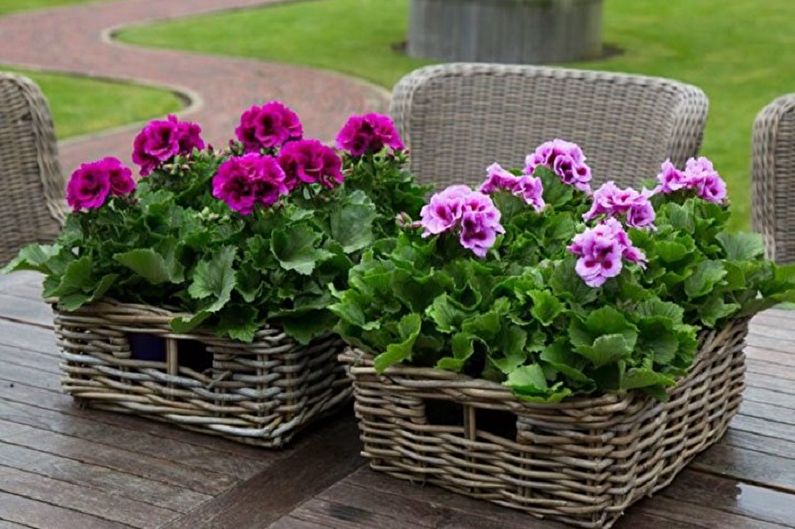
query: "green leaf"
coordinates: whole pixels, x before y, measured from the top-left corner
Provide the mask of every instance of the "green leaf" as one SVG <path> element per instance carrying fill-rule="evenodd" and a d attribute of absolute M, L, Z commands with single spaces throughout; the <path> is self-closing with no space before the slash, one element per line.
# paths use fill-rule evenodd
<path fill-rule="evenodd" d="M 95 284 L 92 274 L 92 260 L 90 256 L 84 256 L 73 261 L 66 266 L 65 270 L 58 283 L 54 288 L 50 289 L 45 288 L 45 297 L 59 297 L 59 298 L 73 294 L 86 293 L 93 291 Z"/>
<path fill-rule="evenodd" d="M 702 261 L 697 267 L 693 274 L 685 280 L 684 288 L 687 295 L 691 298 L 696 298 L 706 295 L 714 289 L 727 273 L 722 263 L 715 261 Z"/>
<path fill-rule="evenodd" d="M 657 386 L 666 387 L 671 386 L 676 382 L 673 378 L 665 374 L 659 373 L 647 368 L 631 368 L 625 372 L 621 378 L 620 384 L 620 388 L 625 390 L 641 388 L 652 386 Z"/>
<path fill-rule="evenodd" d="M 195 299 L 204 299 L 211 296 L 217 300 L 228 300 L 235 283 L 235 271 L 233 265 L 237 249 L 228 245 L 214 254 L 209 260 L 205 259 L 199 262 L 193 274 L 193 280 L 188 290 L 189 294 Z"/>
<path fill-rule="evenodd" d="M 760 234 L 752 233 L 743 233 L 721 232 L 716 237 L 725 251 L 727 259 L 734 260 L 752 260 L 760 256 L 764 253 L 764 242 Z"/>
<path fill-rule="evenodd" d="M 332 211 L 330 218 L 331 236 L 340 243 L 345 253 L 350 253 L 366 247 L 373 241 L 373 222 L 377 218 L 376 207 L 362 191 L 358 190 L 352 193 L 343 204 Z"/>
<path fill-rule="evenodd" d="M 451 340 L 451 348 L 453 355 L 452 357 L 442 357 L 436 364 L 436 368 L 441 369 L 458 372 L 463 368 L 467 360 L 471 357 L 474 352 L 474 346 L 473 337 L 464 333 L 456 333 Z"/>
<path fill-rule="evenodd" d="M 572 352 L 563 339 L 554 343 L 542 351 L 540 355 L 541 360 L 572 380 L 577 382 L 586 383 L 592 383 L 592 380 L 584 374 L 579 365 L 584 362 L 579 356 Z"/>
<path fill-rule="evenodd" d="M 227 306 L 220 315 L 217 331 L 220 335 L 225 335 L 234 340 L 249 343 L 253 341 L 255 334 L 261 327 L 261 323 L 258 319 L 258 311 L 253 306 L 246 304 L 237 304 L 233 306 Z"/>
<path fill-rule="evenodd" d="M 548 384 L 542 367 L 537 364 L 532 364 L 519 367 L 509 374 L 505 385 L 513 389 L 522 393 L 530 393 L 545 394 L 548 388 Z"/>
<path fill-rule="evenodd" d="M 562 302 L 557 299 L 553 294 L 546 290 L 542 291 L 531 291 L 527 293 L 532 300 L 533 304 L 531 311 L 532 316 L 543 325 L 547 326 L 551 325 L 554 321 L 563 311 L 565 307 Z"/>
<path fill-rule="evenodd" d="M 295 317 L 284 317 L 279 320 L 286 333 L 300 343 L 306 345 L 313 339 L 327 333 L 334 325 L 337 319 L 333 313 L 327 310 L 314 310 L 316 311 L 307 312 Z"/>
<path fill-rule="evenodd" d="M 164 283 L 177 283 L 185 280 L 180 264 L 173 260 L 169 264 L 162 255 L 149 248 L 139 248 L 122 253 L 118 253 L 113 256 L 116 261 L 128 268 L 151 283 L 156 285 Z"/>
<path fill-rule="evenodd" d="M 334 255 L 330 252 L 316 247 L 322 236 L 305 224 L 298 224 L 287 228 L 275 230 L 272 234 L 271 243 L 271 251 L 285 270 L 293 270 L 304 275 L 310 275 L 318 264 Z"/>
<path fill-rule="evenodd" d="M 436 328 L 441 332 L 446 333 L 453 333 L 459 328 L 462 322 L 467 316 L 467 312 L 463 310 L 452 300 L 448 294 L 441 294 L 435 298 L 432 304 L 425 309 L 425 314 L 436 324 Z"/>
<path fill-rule="evenodd" d="M 688 248 L 684 245 L 675 241 L 664 240 L 657 243 L 655 248 L 658 256 L 666 263 L 674 263 L 686 257 L 689 253 Z"/>
<path fill-rule="evenodd" d="M 32 244 L 24 247 L 19 251 L 18 255 L 7 264 L 0 272 L 4 274 L 16 271 L 27 270 L 35 271 L 43 273 L 47 273 L 52 271 L 48 265 L 48 261 L 60 252 L 61 248 L 59 245 L 46 245 Z"/>
<path fill-rule="evenodd" d="M 698 313 L 702 323 L 708 327 L 714 327 L 717 322 L 722 319 L 732 315 L 740 310 L 741 306 L 736 303 L 726 303 L 720 294 L 716 294 L 706 299 L 698 308 Z"/>
<path fill-rule="evenodd" d="M 392 343 L 387 346 L 386 351 L 377 356 L 374 360 L 374 366 L 377 372 L 382 372 L 386 369 L 391 366 L 410 359 L 414 343 L 418 337 L 421 327 L 422 319 L 420 315 L 416 313 L 411 313 L 402 317 L 398 324 L 398 331 L 402 341 L 397 343 Z"/>
<path fill-rule="evenodd" d="M 597 367 L 599 367 L 619 361 L 630 357 L 633 349 L 622 334 L 607 334 L 599 337 L 595 339 L 592 346 L 578 347 L 576 350 L 579 354 L 587 358 Z"/>

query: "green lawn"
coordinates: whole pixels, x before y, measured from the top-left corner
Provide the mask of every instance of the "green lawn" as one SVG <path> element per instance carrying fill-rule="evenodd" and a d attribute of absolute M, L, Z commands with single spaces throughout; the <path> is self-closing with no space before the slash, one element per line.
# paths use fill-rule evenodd
<path fill-rule="evenodd" d="M 28 10 L 32 10 L 59 6 L 76 3 L 82 3 L 90 1 L 100 1 L 98 0 L 0 0 L 0 16 L 11 13 Z"/>
<path fill-rule="evenodd" d="M 604 60 L 576 65 L 584 67 L 658 75 L 682 80 L 701 86 L 711 98 L 711 114 L 705 138 L 704 153 L 712 158 L 728 181 L 734 197 L 734 227 L 747 227 L 749 216 L 750 129 L 755 113 L 774 97 L 795 90 L 795 32 L 787 21 L 795 20 L 795 3 L 791 0 L 622 0 L 605 1 L 605 41 L 624 50 L 624 54 Z M 355 75 L 388 87 L 423 61 L 407 58 L 393 48 L 405 38 L 408 0 L 318 0 L 200 17 L 131 28 L 120 33 L 121 40 L 145 45 L 251 57 L 328 68 Z"/>
<path fill-rule="evenodd" d="M 47 98 L 51 108 L 58 138 L 63 139 L 73 136 L 91 133 L 127 124 L 146 120 L 179 110 L 182 106 L 182 102 L 175 94 L 163 90 L 140 86 L 65 75 L 18 70 L 0 66 L 1 71 L 11 70 L 29 77 L 39 85 Z"/>

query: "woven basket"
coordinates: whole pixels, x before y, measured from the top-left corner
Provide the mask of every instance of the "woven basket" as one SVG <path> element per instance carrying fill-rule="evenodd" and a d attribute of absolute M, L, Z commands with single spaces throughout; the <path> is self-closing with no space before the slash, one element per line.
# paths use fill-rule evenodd
<path fill-rule="evenodd" d="M 743 341 L 747 332 L 747 320 L 735 320 L 719 331 L 704 331 L 700 336 L 700 348 L 690 373 L 669 390 L 670 398 L 665 404 L 637 392 L 573 399 L 557 404 L 534 404 L 521 401 L 502 385 L 435 369 L 394 366 L 380 376 L 375 372 L 370 354 L 350 348 L 339 357 L 346 364 L 354 384 L 355 409 L 366 456 L 372 468 L 402 479 L 435 484 L 456 492 L 586 528 L 610 528 L 630 504 L 668 485 L 679 471 L 696 455 L 721 437 L 739 406 L 744 383 Z"/>
<path fill-rule="evenodd" d="M 57 342 L 62 352 L 62 388 L 82 404 L 101 409 L 131 413 L 169 422 L 185 428 L 222 436 L 240 442 L 266 447 L 282 447 L 305 425 L 331 411 L 350 397 L 350 385 L 343 368 L 335 359 L 344 346 L 337 336 L 326 336 L 303 347 L 276 328 L 262 327 L 252 343 L 242 343 L 199 332 L 187 335 L 174 334 L 169 325 L 174 313 L 153 307 L 105 300 L 69 313 L 54 307 Z M 161 343 L 162 358 L 149 359 L 158 352 L 136 350 L 130 343 L 140 343 L 141 336 L 145 347 L 154 348 L 152 342 Z"/>

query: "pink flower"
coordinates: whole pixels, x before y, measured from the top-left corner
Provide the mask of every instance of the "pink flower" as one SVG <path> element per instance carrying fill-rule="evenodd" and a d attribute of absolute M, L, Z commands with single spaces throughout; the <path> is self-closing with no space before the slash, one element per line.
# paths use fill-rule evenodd
<path fill-rule="evenodd" d="M 688 187 L 695 189 L 699 197 L 705 200 L 716 203 L 720 203 L 724 201 L 727 195 L 726 184 L 715 170 L 711 161 L 705 157 L 700 157 L 696 159 L 692 158 L 687 161 L 684 173 L 688 183 Z"/>
<path fill-rule="evenodd" d="M 257 204 L 267 207 L 277 202 L 280 196 L 288 193 L 288 189 L 285 183 L 285 174 L 274 157 L 250 153 L 242 156 L 230 158 L 219 166 L 218 170 L 212 181 L 213 197 L 224 201 L 233 210 L 244 215 L 250 215 Z"/>
<path fill-rule="evenodd" d="M 676 168 L 668 158 L 661 166 L 661 171 L 658 175 L 657 178 L 660 184 L 654 191 L 659 192 L 666 194 L 680 190 L 687 187 L 687 179 L 684 173 Z"/>
<path fill-rule="evenodd" d="M 136 184 L 132 177 L 132 171 L 123 165 L 117 158 L 107 157 L 100 160 L 82 164 L 73 172 L 67 185 L 66 194 L 67 203 L 76 211 L 100 208 L 105 203 L 109 195 L 122 196 L 130 194 L 135 190 Z"/>
<path fill-rule="evenodd" d="M 588 286 L 595 287 L 600 287 L 610 278 L 618 276 L 623 268 L 623 260 L 636 263 L 643 267 L 646 259 L 642 251 L 633 246 L 628 236 L 619 222 L 611 217 L 596 226 L 575 236 L 568 250 L 579 257 L 576 264 L 575 270 Z"/>
<path fill-rule="evenodd" d="M 303 135 L 303 127 L 297 114 L 291 109 L 278 101 L 272 101 L 260 106 L 254 105 L 245 111 L 241 116 L 239 125 L 235 131 L 236 136 L 243 144 L 247 152 L 258 152 L 264 149 L 271 149 L 280 147 L 288 142 L 301 139 Z"/>
<path fill-rule="evenodd" d="M 725 182 L 714 168 L 712 162 L 705 157 L 691 158 L 686 162 L 685 171 L 680 171 L 668 160 L 662 164 L 661 171 L 657 178 L 660 184 L 655 191 L 667 194 L 684 189 L 691 189 L 696 191 L 697 196 L 705 200 L 716 203 L 722 203 L 727 198 L 727 190 Z"/>
<path fill-rule="evenodd" d="M 491 194 L 497 191 L 505 191 L 522 198 L 527 204 L 532 206 L 536 212 L 541 212 L 545 206 L 545 202 L 543 198 L 543 186 L 541 179 L 526 174 L 519 177 L 515 176 L 501 167 L 499 164 L 495 163 L 487 168 L 487 178 L 480 188 L 480 192 L 486 194 Z"/>
<path fill-rule="evenodd" d="M 653 192 L 645 189 L 639 192 L 632 188 L 620 189 L 614 182 L 610 181 L 604 184 L 593 193 L 592 198 L 593 202 L 590 210 L 583 215 L 583 220 L 588 221 L 602 215 L 613 217 L 625 215 L 627 225 L 638 228 L 647 227 L 653 227 L 653 222 L 655 218 L 655 213 L 650 201 Z"/>
<path fill-rule="evenodd" d="M 316 140 L 298 140 L 285 145 L 280 152 L 278 160 L 286 175 L 286 184 L 290 192 L 301 183 L 309 184 L 319 183 L 325 187 L 331 189 L 341 184 L 344 179 L 342 172 L 342 161 L 333 149 Z"/>
<path fill-rule="evenodd" d="M 538 166 L 544 166 L 556 173 L 564 184 L 571 185 L 584 192 L 590 192 L 591 169 L 585 162 L 586 158 L 582 150 L 577 144 L 559 139 L 555 139 L 541 145 L 531 154 L 526 157 L 524 174 L 532 175 Z"/>
<path fill-rule="evenodd" d="M 449 187 L 443 191 L 432 196 L 428 204 L 422 208 L 420 225 L 424 228 L 423 237 L 448 232 L 458 231 L 460 244 L 482 258 L 495 243 L 497 234 L 504 233 L 504 229 L 500 223 L 501 214 L 487 195 L 472 190 L 463 184 Z"/>
<path fill-rule="evenodd" d="M 337 135 L 336 142 L 337 148 L 348 152 L 353 156 L 357 157 L 370 153 L 376 153 L 387 147 L 394 152 L 404 149 L 404 145 L 392 120 L 388 116 L 374 113 L 357 116 L 351 116 Z"/>
<path fill-rule="evenodd" d="M 190 154 L 194 148 L 203 149 L 205 145 L 200 135 L 201 129 L 198 124 L 190 122 L 180 122 L 176 116 L 170 114 L 166 120 L 154 120 L 149 122 L 139 133 L 135 138 L 132 158 L 135 163 L 140 166 L 140 174 L 145 177 L 162 164 L 178 154 Z"/>

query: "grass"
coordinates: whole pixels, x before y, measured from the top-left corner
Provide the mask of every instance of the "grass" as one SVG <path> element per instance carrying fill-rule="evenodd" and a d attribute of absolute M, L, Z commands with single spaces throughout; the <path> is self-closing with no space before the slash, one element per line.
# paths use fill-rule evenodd
<path fill-rule="evenodd" d="M 733 198 L 733 228 L 748 228 L 750 201 L 750 133 L 754 115 L 770 100 L 795 88 L 792 80 L 795 75 L 795 33 L 787 21 L 795 19 L 795 3 L 791 0 L 666 0 L 610 0 L 604 3 L 604 40 L 624 50 L 622 55 L 574 66 L 663 76 L 685 81 L 703 88 L 712 100 L 703 153 L 712 158 L 728 182 Z M 124 30 L 119 39 L 143 45 L 242 56 L 327 68 L 354 75 L 388 87 L 408 71 L 426 62 L 407 57 L 393 49 L 406 35 L 408 0 L 323 0 L 197 17 Z"/>
<path fill-rule="evenodd" d="M 41 9 L 77 3 L 83 3 L 89 1 L 98 1 L 96 0 L 0 0 L 0 16 L 12 13 L 23 11 Z"/>
<path fill-rule="evenodd" d="M 29 77 L 39 85 L 49 102 L 58 138 L 63 139 L 145 120 L 179 110 L 183 106 L 180 100 L 174 93 L 154 88 L 66 75 L 20 70 L 0 66 L 0 70 L 17 72 Z"/>

